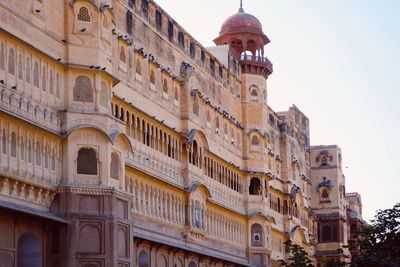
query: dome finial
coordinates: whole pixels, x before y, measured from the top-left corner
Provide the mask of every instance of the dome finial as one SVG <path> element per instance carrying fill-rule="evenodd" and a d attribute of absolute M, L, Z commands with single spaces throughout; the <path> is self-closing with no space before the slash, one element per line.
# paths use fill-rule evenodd
<path fill-rule="evenodd" d="M 243 6 L 243 2 L 244 1 L 240 0 L 240 5 L 239 12 L 244 12 Z"/>

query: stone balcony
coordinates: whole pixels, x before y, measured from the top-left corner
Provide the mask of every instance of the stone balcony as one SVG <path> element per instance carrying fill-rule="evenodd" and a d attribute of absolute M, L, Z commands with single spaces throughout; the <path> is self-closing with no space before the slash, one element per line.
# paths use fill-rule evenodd
<path fill-rule="evenodd" d="M 270 74 L 272 74 L 273 70 L 273 66 L 271 62 L 268 58 L 250 55 L 242 55 L 240 59 L 240 63 L 242 71 L 242 73 L 248 74 L 261 75 L 265 77 L 267 79 Z"/>

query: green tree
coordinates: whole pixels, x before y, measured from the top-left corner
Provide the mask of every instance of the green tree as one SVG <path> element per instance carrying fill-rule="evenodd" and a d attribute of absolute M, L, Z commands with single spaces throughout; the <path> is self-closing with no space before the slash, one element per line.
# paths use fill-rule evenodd
<path fill-rule="evenodd" d="M 349 241 L 349 249 L 356 252 L 357 256 L 353 257 L 351 267 L 400 267 L 400 203 L 397 203 L 392 209 L 378 210 L 374 220 L 369 225 L 365 225 L 357 234 L 356 237 Z"/>
<path fill-rule="evenodd" d="M 325 267 L 343 267 L 348 266 L 348 264 L 337 259 L 333 259 L 328 257 L 323 257 L 322 259 L 322 263 L 323 261 Z M 344 252 L 345 251 L 341 248 L 337 249 L 337 251 L 338 254 L 343 254 Z"/>
<path fill-rule="evenodd" d="M 301 246 L 294 244 L 289 240 L 285 241 L 286 248 L 287 248 L 290 254 L 290 256 L 287 261 L 280 261 L 281 266 L 288 267 L 314 267 L 314 266 L 307 253 Z"/>

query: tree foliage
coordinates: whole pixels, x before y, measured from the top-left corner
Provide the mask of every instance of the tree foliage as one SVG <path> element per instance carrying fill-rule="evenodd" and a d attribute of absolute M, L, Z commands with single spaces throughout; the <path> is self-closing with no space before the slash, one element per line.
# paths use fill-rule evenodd
<path fill-rule="evenodd" d="M 349 247 L 351 251 L 355 251 L 358 255 L 353 257 L 351 266 L 356 267 L 400 267 L 400 203 L 397 203 L 392 209 L 378 210 L 374 220 L 368 225 L 366 225 L 357 233 L 356 238 L 351 239 L 349 242 Z"/>
<path fill-rule="evenodd" d="M 288 250 L 289 250 L 290 256 L 287 261 L 281 261 L 281 266 L 288 267 L 312 267 L 314 266 L 307 253 L 301 246 L 294 244 L 289 240 L 288 239 L 285 243 L 285 244 Z"/>

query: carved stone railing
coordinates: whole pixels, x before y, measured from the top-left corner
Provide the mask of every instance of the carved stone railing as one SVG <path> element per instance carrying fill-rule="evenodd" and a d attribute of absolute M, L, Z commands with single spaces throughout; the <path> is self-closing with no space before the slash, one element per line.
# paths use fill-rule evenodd
<path fill-rule="evenodd" d="M 243 214 L 245 213 L 244 200 L 243 195 L 222 184 L 217 181 L 205 176 L 204 183 L 210 191 L 213 201 L 225 207 L 233 210 L 239 213 Z"/>
<path fill-rule="evenodd" d="M 183 188 L 183 177 L 181 173 L 181 168 L 179 165 L 180 163 L 172 159 L 170 159 L 166 156 L 150 148 L 146 147 L 138 142 L 134 142 L 134 152 L 127 152 L 126 157 L 126 164 L 139 170 L 147 173 L 155 177 L 168 183 L 170 183 Z"/>
<path fill-rule="evenodd" d="M 0 110 L 9 113 L 22 119 L 27 120 L 40 127 L 48 129 L 55 132 L 60 132 L 61 121 L 57 112 L 58 111 L 43 105 L 34 100 L 23 95 L 19 91 L 13 90 L 5 86 L 0 86 Z"/>

